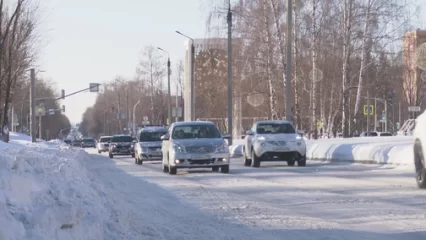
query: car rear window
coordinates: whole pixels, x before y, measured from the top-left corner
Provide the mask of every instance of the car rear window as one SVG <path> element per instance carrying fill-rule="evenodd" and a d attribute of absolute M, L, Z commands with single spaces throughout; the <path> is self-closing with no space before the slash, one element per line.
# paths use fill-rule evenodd
<path fill-rule="evenodd" d="M 112 138 L 110 137 L 101 137 L 100 140 L 100 142 L 106 142 L 111 141 Z"/>
<path fill-rule="evenodd" d="M 132 142 L 133 140 L 134 139 L 130 136 L 116 136 L 112 138 L 111 142 Z"/>
<path fill-rule="evenodd" d="M 257 126 L 256 132 L 259 134 L 292 134 L 296 133 L 296 131 L 292 124 L 288 123 L 259 123 Z"/>
<path fill-rule="evenodd" d="M 83 139 L 83 142 L 95 142 L 94 139 Z"/>

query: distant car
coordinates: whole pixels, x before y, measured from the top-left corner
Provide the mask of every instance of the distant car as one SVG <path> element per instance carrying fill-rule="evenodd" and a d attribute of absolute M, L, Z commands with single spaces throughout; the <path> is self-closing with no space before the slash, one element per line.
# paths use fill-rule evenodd
<path fill-rule="evenodd" d="M 109 157 L 112 158 L 116 155 L 129 155 L 133 157 L 134 157 L 134 145 L 132 136 L 126 135 L 114 135 L 111 140 L 110 142 L 109 149 Z"/>
<path fill-rule="evenodd" d="M 109 151 L 109 144 L 112 138 L 112 136 L 101 136 L 99 139 L 97 146 L 98 153 L 107 152 Z"/>
<path fill-rule="evenodd" d="M 246 134 L 245 143 L 243 147 L 244 166 L 260 167 L 261 162 L 266 161 L 286 161 L 289 166 L 294 166 L 297 161 L 298 166 L 306 166 L 306 145 L 302 136 L 305 132 L 301 131 L 296 131 L 294 127 L 290 122 L 282 120 L 266 120 L 256 122 Z"/>
<path fill-rule="evenodd" d="M 96 148 L 96 141 L 92 138 L 83 138 L 81 143 L 81 147 L 84 148 Z"/>
<path fill-rule="evenodd" d="M 144 160 L 162 160 L 162 143 L 161 136 L 167 134 L 167 127 L 158 127 L 147 127 L 143 128 L 139 131 L 135 140 L 134 148 L 135 156 L 135 164 L 142 164 Z"/>
<path fill-rule="evenodd" d="M 71 144 L 71 146 L 81 147 L 82 141 L 83 140 L 77 139 L 75 140 L 73 140 Z"/>
<path fill-rule="evenodd" d="M 228 146 L 225 140 L 228 136 L 223 136 L 212 122 L 204 121 L 193 121 L 191 122 L 177 122 L 172 124 L 169 128 L 167 133 L 161 137 L 162 141 L 162 165 L 163 171 L 173 175 L 177 173 L 177 169 L 182 168 L 212 168 L 213 171 L 217 171 L 221 170 L 222 173 L 229 173 L 230 161 L 230 155 Z"/>
<path fill-rule="evenodd" d="M 413 133 L 414 139 L 414 160 L 416 179 L 417 184 L 419 188 L 426 189 L 426 165 L 425 161 L 426 139 L 426 116 L 423 112 L 415 121 L 415 125 Z"/>

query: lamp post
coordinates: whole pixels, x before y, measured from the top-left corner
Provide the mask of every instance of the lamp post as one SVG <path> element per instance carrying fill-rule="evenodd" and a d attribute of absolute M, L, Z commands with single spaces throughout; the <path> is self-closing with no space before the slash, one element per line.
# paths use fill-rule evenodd
<path fill-rule="evenodd" d="M 228 42 L 227 57 L 228 55 L 227 62 L 227 83 L 228 87 L 227 92 L 228 98 L 227 103 L 228 101 L 228 110 L 227 108 L 228 114 L 228 122 L 228 132 L 231 136 L 227 143 L 232 146 L 233 134 L 233 109 L 232 98 L 233 94 L 232 89 L 232 16 L 231 5 L 230 0 L 228 2 L 227 25 L 228 23 Z"/>
<path fill-rule="evenodd" d="M 286 113 L 285 111 L 286 116 L 286 120 L 289 121 L 293 122 L 292 109 L 292 89 L 291 85 L 292 81 L 292 42 L 293 38 L 292 37 L 292 30 L 293 20 L 292 13 L 293 1 L 291 0 L 287 0 L 287 32 L 286 37 L 287 37 L 286 41 L 287 45 L 286 60 L 286 79 L 285 83 L 286 107 Z"/>
<path fill-rule="evenodd" d="M 171 68 L 170 57 L 169 52 L 159 47 L 157 47 L 157 49 L 162 51 L 166 53 L 167 53 L 168 57 L 167 64 L 168 86 L 168 94 L 167 98 L 168 112 L 168 124 L 170 125 L 172 122 L 172 117 L 171 100 L 171 84 L 170 79 L 171 71 L 170 66 Z"/>
<path fill-rule="evenodd" d="M 191 101 L 190 108 L 190 120 L 193 121 L 195 120 L 195 52 L 194 39 L 178 31 L 175 32 L 191 40 L 191 75 L 190 97 Z"/>
<path fill-rule="evenodd" d="M 132 122 L 133 128 L 133 133 L 135 137 L 136 135 L 136 108 L 138 105 L 139 103 L 140 105 L 140 100 L 138 100 L 138 101 L 133 107 L 133 124 Z"/>

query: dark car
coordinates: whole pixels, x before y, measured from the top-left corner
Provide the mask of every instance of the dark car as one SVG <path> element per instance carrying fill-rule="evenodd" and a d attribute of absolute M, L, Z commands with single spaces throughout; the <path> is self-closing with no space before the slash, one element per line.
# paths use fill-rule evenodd
<path fill-rule="evenodd" d="M 81 147 L 84 148 L 90 147 L 92 148 L 96 148 L 96 141 L 92 138 L 84 138 L 83 140 L 82 138 Z"/>
<path fill-rule="evenodd" d="M 110 142 L 109 149 L 109 157 L 112 158 L 116 155 L 129 155 L 133 157 L 134 157 L 134 144 L 132 136 L 126 135 L 114 135 L 111 140 Z"/>
<path fill-rule="evenodd" d="M 67 139 L 66 140 L 65 138 L 64 143 L 69 144 L 73 143 L 72 142 L 71 140 Z"/>
<path fill-rule="evenodd" d="M 81 147 L 82 141 L 83 140 L 73 140 L 71 144 L 71 146 Z"/>

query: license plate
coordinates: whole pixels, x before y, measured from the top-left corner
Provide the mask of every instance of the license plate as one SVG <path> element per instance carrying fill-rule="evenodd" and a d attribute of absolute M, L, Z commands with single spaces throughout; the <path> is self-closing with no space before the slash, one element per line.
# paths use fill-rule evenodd
<path fill-rule="evenodd" d="M 121 152 L 125 153 L 130 151 L 126 150 L 120 150 L 120 152 Z"/>
<path fill-rule="evenodd" d="M 196 160 L 201 160 L 210 159 L 210 156 L 206 155 L 193 155 L 191 158 L 191 159 Z"/>
<path fill-rule="evenodd" d="M 152 155 L 155 156 L 161 156 L 162 154 L 162 152 L 153 152 Z"/>
<path fill-rule="evenodd" d="M 278 147 L 273 150 L 277 151 L 287 151 L 291 150 L 287 147 Z"/>

